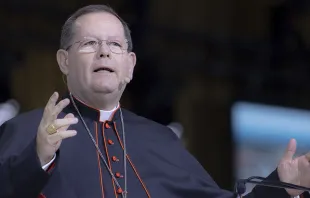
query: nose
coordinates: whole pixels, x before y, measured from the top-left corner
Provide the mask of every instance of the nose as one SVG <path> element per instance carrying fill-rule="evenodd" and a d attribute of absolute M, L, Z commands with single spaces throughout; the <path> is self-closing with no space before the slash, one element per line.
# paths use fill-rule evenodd
<path fill-rule="evenodd" d="M 109 48 L 105 42 L 103 42 L 102 45 L 99 46 L 98 53 L 99 58 L 110 58 L 111 56 L 111 52 Z"/>
<path fill-rule="evenodd" d="M 110 58 L 110 54 L 101 53 L 99 56 L 101 58 L 106 58 L 104 57 Z"/>

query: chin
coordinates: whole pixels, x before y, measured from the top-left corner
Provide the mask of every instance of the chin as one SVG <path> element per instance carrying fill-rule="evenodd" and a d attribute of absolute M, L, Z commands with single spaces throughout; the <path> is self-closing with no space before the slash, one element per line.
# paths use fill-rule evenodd
<path fill-rule="evenodd" d="M 101 85 L 99 86 L 94 86 L 93 88 L 94 92 L 99 93 L 106 93 L 106 94 L 115 92 L 118 88 L 117 86 L 105 85 Z"/>

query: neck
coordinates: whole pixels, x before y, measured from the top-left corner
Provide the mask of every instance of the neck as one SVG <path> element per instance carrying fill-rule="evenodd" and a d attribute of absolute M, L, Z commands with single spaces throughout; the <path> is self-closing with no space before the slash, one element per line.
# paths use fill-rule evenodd
<path fill-rule="evenodd" d="M 112 110 L 118 105 L 120 98 L 121 97 L 115 96 L 112 94 L 105 94 L 99 93 L 89 94 L 83 95 L 75 93 L 71 91 L 72 95 L 86 105 L 99 110 L 108 111 Z"/>

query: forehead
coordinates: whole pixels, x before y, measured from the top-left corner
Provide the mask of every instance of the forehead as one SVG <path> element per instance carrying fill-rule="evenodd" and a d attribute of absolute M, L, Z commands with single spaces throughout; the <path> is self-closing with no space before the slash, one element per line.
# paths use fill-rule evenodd
<path fill-rule="evenodd" d="M 118 18 L 111 14 L 106 12 L 95 12 L 97 13 L 92 13 L 84 15 L 78 18 L 75 23 L 75 36 L 78 37 L 87 37 L 91 36 L 96 37 L 101 39 L 105 39 L 108 37 L 118 37 L 124 39 L 124 30 L 123 26 L 121 22 Z"/>

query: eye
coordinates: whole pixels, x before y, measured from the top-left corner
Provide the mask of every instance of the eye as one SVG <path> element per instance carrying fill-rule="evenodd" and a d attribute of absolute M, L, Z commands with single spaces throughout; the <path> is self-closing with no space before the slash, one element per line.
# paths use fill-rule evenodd
<path fill-rule="evenodd" d="M 122 47 L 122 45 L 118 42 L 114 41 L 110 41 L 109 40 L 108 45 L 113 46 Z"/>
<path fill-rule="evenodd" d="M 97 45 L 97 41 L 93 40 L 88 40 L 90 41 L 85 41 L 82 46 L 92 46 Z"/>

